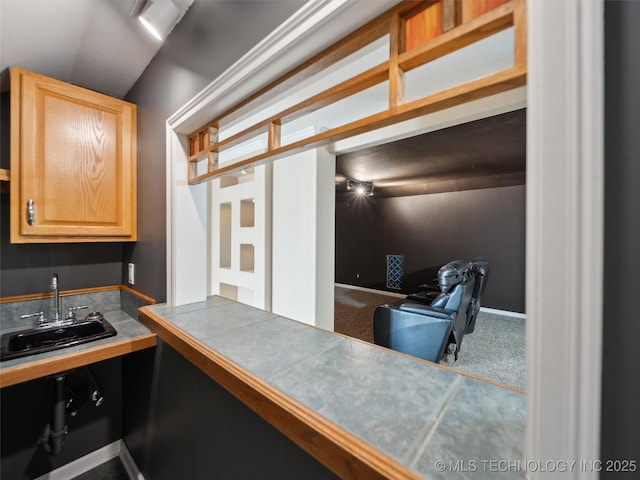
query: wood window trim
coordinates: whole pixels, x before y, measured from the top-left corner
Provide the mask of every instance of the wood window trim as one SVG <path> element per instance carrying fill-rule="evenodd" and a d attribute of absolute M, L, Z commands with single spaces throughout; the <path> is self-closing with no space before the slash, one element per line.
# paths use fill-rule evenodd
<path fill-rule="evenodd" d="M 193 185 L 212 178 L 366 132 L 526 85 L 526 0 L 511 0 L 463 24 L 460 23 L 462 2 L 455 0 L 436 0 L 442 2 L 443 33 L 408 51 L 404 51 L 404 27 L 406 19 L 437 2 L 402 2 L 363 26 L 229 109 L 188 136 L 189 154 L 188 182 Z M 501 71 L 454 86 L 409 102 L 404 103 L 404 73 L 497 33 L 514 26 L 514 57 L 513 66 Z M 390 36 L 390 54 L 388 60 L 300 102 L 221 141 L 203 142 L 209 132 L 256 108 L 261 103 L 273 98 L 294 84 L 312 76 L 385 35 Z M 385 81 L 389 81 L 388 107 L 385 111 L 356 120 L 285 145 L 281 143 L 280 133 L 282 124 L 341 100 Z M 242 160 L 219 166 L 217 159 L 219 152 L 265 133 L 269 136 L 266 151 Z M 199 174 L 196 166 L 203 161 L 207 161 L 206 171 Z M 199 151 L 192 151 L 195 145 Z"/>

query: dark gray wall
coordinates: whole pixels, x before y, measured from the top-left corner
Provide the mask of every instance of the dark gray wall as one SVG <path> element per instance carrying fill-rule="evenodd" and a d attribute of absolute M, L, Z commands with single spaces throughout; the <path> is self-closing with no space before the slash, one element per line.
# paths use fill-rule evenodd
<path fill-rule="evenodd" d="M 603 342 L 602 435 L 601 460 L 633 460 L 640 465 L 640 411 L 638 404 L 640 385 L 638 370 L 640 363 L 640 325 L 637 296 L 640 258 L 640 152 L 640 56 L 637 51 L 640 44 L 640 1 L 605 1 L 605 222 Z M 607 471 L 602 474 L 602 478 L 636 478 L 638 474 Z"/>
<path fill-rule="evenodd" d="M 404 254 L 404 277 L 401 292 L 406 293 L 416 292 L 419 285 L 435 280 L 438 268 L 449 261 L 483 256 L 490 262 L 490 274 L 487 289 L 483 297 L 483 306 L 524 313 L 525 285 L 525 185 L 507 187 L 389 198 L 359 197 L 349 192 L 337 196 L 336 204 L 336 282 L 386 290 L 386 254 Z"/>
<path fill-rule="evenodd" d="M 59 455 L 51 456 L 38 441 L 43 429 L 51 420 L 54 411 L 55 391 L 54 379 L 46 377 L 4 388 L 1 392 L 2 406 L 1 412 L 0 471 L 0 478 L 16 480 L 38 478 L 48 472 L 120 439 L 122 435 L 121 408 L 122 404 L 121 373 L 122 364 L 121 357 L 90 365 L 90 371 L 104 397 L 103 403 L 97 407 L 90 402 L 84 403 L 75 416 L 67 415 L 66 422 L 68 433 L 64 439 L 64 445 Z M 82 369 L 76 369 L 71 375 L 67 383 L 73 387 L 79 401 L 84 380 Z"/>
<path fill-rule="evenodd" d="M 165 121 L 169 117 L 304 4 L 304 0 L 242 1 L 196 0 L 125 99 L 138 105 L 138 242 L 124 248 L 123 279 L 127 262 L 135 262 L 137 278 L 135 288 L 161 302 L 166 300 L 166 296 L 165 145 Z"/>
<path fill-rule="evenodd" d="M 10 167 L 10 145 L 9 141 L 10 137 L 10 92 L 0 93 L 0 168 L 9 169 Z"/>
<path fill-rule="evenodd" d="M 139 352 L 125 360 L 123 367 L 123 385 L 128 394 L 123 407 L 124 423 L 124 439 L 139 469 L 147 480 L 202 479 L 330 479 L 337 478 L 323 466 L 167 345 L 161 342 L 156 349 Z"/>

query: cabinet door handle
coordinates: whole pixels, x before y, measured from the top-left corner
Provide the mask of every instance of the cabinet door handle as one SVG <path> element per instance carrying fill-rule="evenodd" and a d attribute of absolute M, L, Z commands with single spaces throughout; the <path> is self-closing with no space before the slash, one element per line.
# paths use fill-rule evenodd
<path fill-rule="evenodd" d="M 27 222 L 30 226 L 35 224 L 35 207 L 33 199 L 29 199 L 27 202 Z"/>

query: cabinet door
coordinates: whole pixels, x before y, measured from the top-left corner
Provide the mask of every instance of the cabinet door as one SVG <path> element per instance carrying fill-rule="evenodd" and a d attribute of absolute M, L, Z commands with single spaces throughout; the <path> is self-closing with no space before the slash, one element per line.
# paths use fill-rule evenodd
<path fill-rule="evenodd" d="M 88 90 L 24 71 L 19 71 L 19 100 L 12 103 L 13 108 L 19 103 L 19 118 L 12 116 L 12 131 L 17 126 L 20 133 L 18 140 L 14 134 L 11 139 L 18 142 L 19 152 L 12 152 L 12 242 L 20 243 L 27 242 L 118 241 L 136 239 L 136 112 L 135 105 Z M 13 91 L 16 84 L 12 82 L 12 96 L 18 93 Z"/>

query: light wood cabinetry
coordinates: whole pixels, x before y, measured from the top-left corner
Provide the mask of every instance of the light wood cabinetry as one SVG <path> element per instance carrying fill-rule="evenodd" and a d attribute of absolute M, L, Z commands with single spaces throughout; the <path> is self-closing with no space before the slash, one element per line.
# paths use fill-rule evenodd
<path fill-rule="evenodd" d="M 136 105 L 17 68 L 11 68 L 11 243 L 136 241 Z"/>

